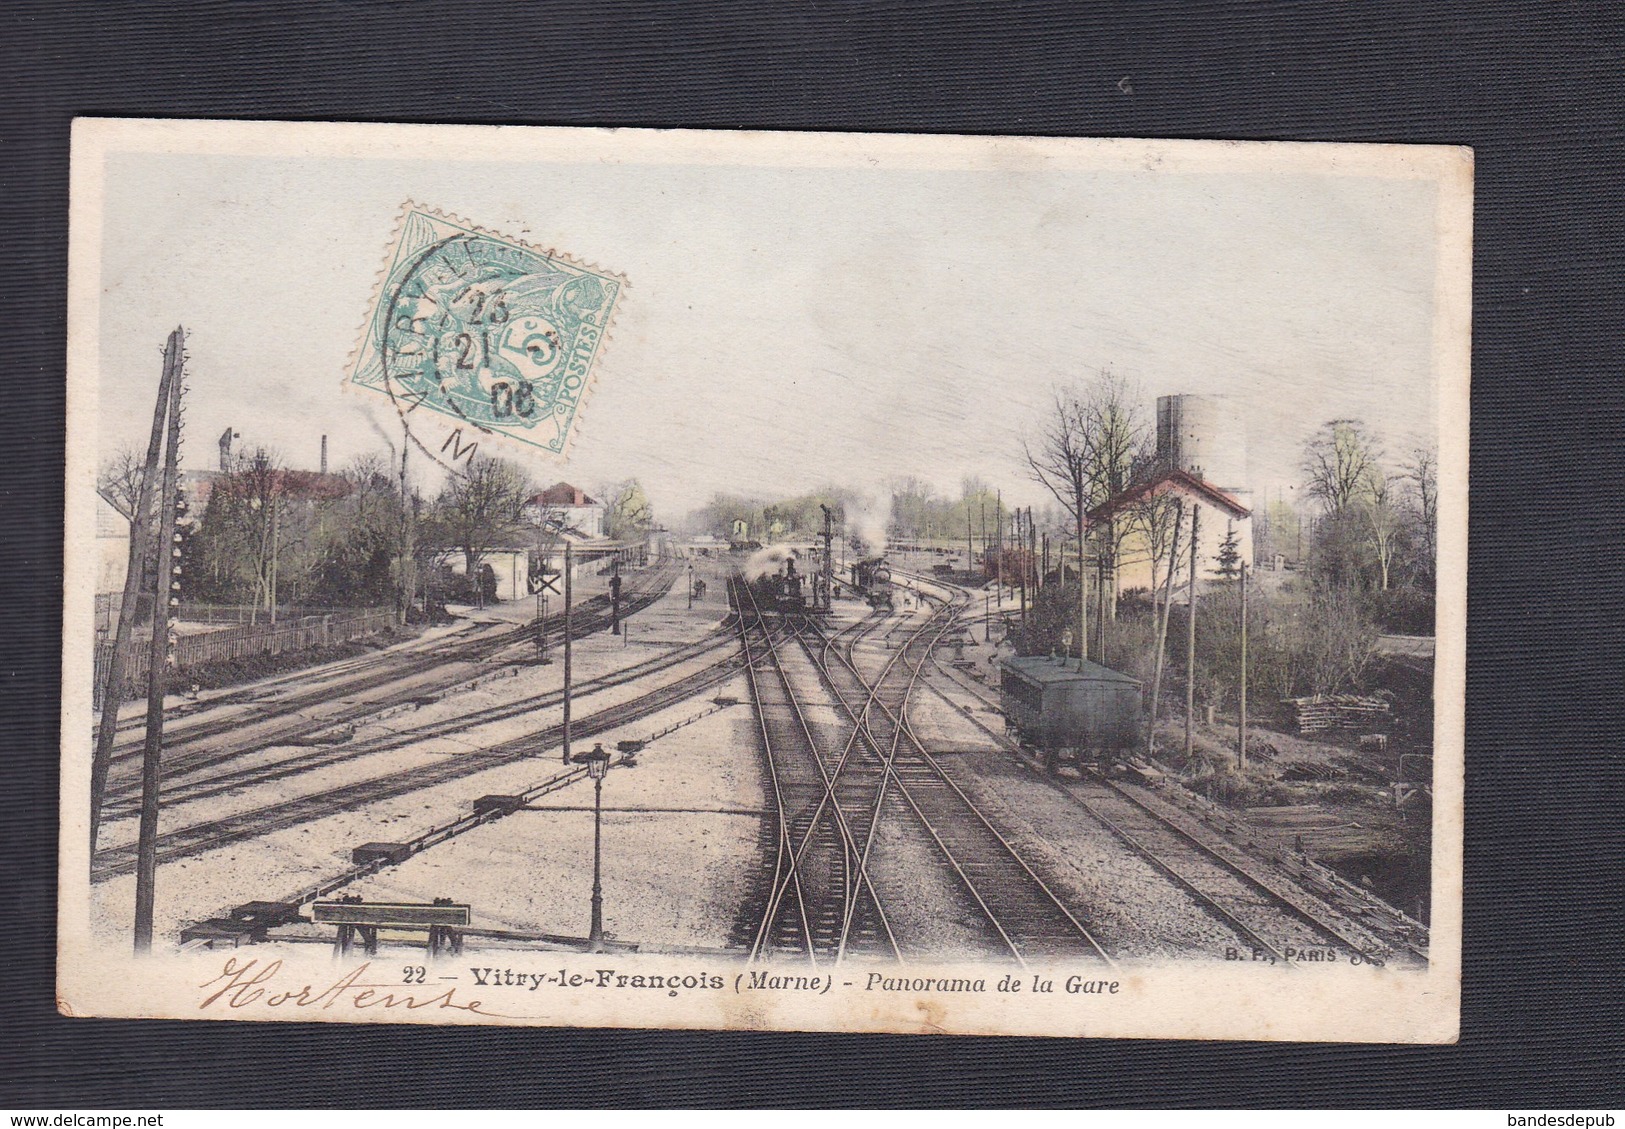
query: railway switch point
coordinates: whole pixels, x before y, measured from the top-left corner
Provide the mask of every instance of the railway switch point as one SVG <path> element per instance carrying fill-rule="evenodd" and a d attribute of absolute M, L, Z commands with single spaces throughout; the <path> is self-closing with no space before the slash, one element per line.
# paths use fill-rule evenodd
<path fill-rule="evenodd" d="M 380 861 L 394 864 L 405 862 L 412 854 L 411 844 L 384 842 L 371 842 L 354 848 L 352 852 L 352 864 L 359 865 Z"/>
<path fill-rule="evenodd" d="M 264 929 L 249 922 L 217 917 L 192 924 L 181 931 L 179 940 L 182 945 L 200 942 L 211 949 L 226 944 L 234 948 L 264 939 Z"/>

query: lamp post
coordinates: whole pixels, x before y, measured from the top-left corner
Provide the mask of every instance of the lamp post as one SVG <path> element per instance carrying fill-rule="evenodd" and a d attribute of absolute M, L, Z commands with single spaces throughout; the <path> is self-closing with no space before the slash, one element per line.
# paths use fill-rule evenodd
<path fill-rule="evenodd" d="M 688 609 L 692 611 L 694 595 L 694 569 L 692 559 L 687 564 L 688 586 Z"/>
<path fill-rule="evenodd" d="M 603 748 L 601 743 L 596 743 L 591 751 L 577 755 L 574 759 L 575 763 L 584 764 L 595 786 L 594 819 L 594 851 L 590 930 L 588 940 L 588 952 L 602 952 L 603 935 L 602 918 L 601 858 L 601 809 L 602 785 L 611 757 Z"/>

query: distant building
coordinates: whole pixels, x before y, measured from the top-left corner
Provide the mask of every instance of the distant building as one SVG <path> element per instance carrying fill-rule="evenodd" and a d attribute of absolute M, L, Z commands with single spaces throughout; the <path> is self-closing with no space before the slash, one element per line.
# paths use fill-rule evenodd
<path fill-rule="evenodd" d="M 563 531 L 587 539 L 599 539 L 605 536 L 605 505 L 569 483 L 560 482 L 528 498 L 524 512 L 527 522 L 540 525 L 553 517 L 563 524 Z"/>
<path fill-rule="evenodd" d="M 122 594 L 127 572 L 130 535 L 130 520 L 98 492 L 95 525 L 97 550 L 97 595 Z"/>
<path fill-rule="evenodd" d="M 535 550 L 529 547 L 493 547 L 482 551 L 477 571 L 482 572 L 489 567 L 496 582 L 495 598 L 504 601 L 516 600 L 533 594 L 535 587 L 532 570 L 536 556 Z M 445 550 L 436 557 L 437 562 L 456 575 L 466 575 L 466 558 L 460 550 Z"/>
<path fill-rule="evenodd" d="M 1180 539 L 1179 566 L 1181 574 L 1188 577 L 1190 554 L 1189 532 L 1192 509 L 1198 513 L 1197 578 L 1205 582 L 1218 578 L 1220 548 L 1230 533 L 1234 535 L 1239 561 L 1251 564 L 1253 556 L 1251 511 L 1231 494 L 1184 470 L 1164 470 L 1089 512 L 1088 519 L 1093 527 L 1117 517 L 1121 538 L 1116 573 L 1117 590 L 1149 589 L 1153 583 L 1151 541 L 1135 519 L 1136 506 L 1152 498 L 1172 496 L 1182 501 L 1182 531 Z M 1155 563 L 1158 580 L 1167 576 L 1167 559 Z"/>

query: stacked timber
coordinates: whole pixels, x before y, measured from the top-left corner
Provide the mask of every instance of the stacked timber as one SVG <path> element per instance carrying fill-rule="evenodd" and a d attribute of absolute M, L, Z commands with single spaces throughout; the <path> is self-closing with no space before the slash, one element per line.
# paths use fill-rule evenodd
<path fill-rule="evenodd" d="M 1392 719 L 1392 704 L 1388 697 L 1381 695 L 1370 696 L 1350 695 L 1319 695 L 1311 697 L 1289 699 L 1289 704 L 1294 708 L 1298 733 L 1305 734 L 1335 730 L 1366 732 L 1388 728 Z"/>

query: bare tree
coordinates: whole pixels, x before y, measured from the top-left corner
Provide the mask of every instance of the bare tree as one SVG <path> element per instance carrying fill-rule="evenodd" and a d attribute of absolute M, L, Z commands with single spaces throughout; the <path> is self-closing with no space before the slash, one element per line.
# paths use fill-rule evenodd
<path fill-rule="evenodd" d="M 1087 436 L 1087 410 L 1076 389 L 1057 389 L 1053 395 L 1052 407 L 1033 437 L 1023 440 L 1023 449 L 1032 477 L 1052 494 L 1072 521 L 1079 564 L 1078 651 L 1080 658 L 1087 656 L 1087 586 L 1084 580 L 1083 567 L 1087 515 L 1093 496 L 1091 449 Z"/>
<path fill-rule="evenodd" d="M 1091 386 L 1084 402 L 1084 433 L 1087 444 L 1092 503 L 1095 507 L 1119 497 L 1129 486 L 1135 470 L 1150 454 L 1151 432 L 1144 418 L 1143 397 L 1134 381 L 1103 371 Z M 1116 617 L 1116 567 L 1126 538 L 1132 529 L 1113 509 L 1097 530 L 1096 540 L 1101 568 L 1101 593 L 1102 628 Z M 1103 659 L 1106 641 L 1103 636 L 1100 646 Z"/>
<path fill-rule="evenodd" d="M 442 546 L 462 552 L 469 581 L 477 584 L 478 568 L 486 552 L 502 543 L 520 538 L 524 525 L 524 506 L 534 490 L 526 475 L 517 465 L 502 459 L 478 454 L 470 458 L 462 471 L 449 479 L 435 502 L 435 523 Z"/>
<path fill-rule="evenodd" d="M 1032 477 L 1051 492 L 1072 520 L 1078 547 L 1081 589 L 1087 591 L 1082 575 L 1089 511 L 1122 493 L 1129 485 L 1136 466 L 1148 450 L 1149 436 L 1138 388 L 1127 379 L 1104 370 L 1089 385 L 1056 390 L 1052 409 L 1034 436 L 1024 442 L 1024 452 Z M 1103 631 L 1107 620 L 1115 618 L 1116 564 L 1130 527 L 1114 513 L 1101 523 L 1094 539 L 1101 571 L 1100 605 Z M 1087 655 L 1086 597 L 1080 592 L 1079 627 L 1080 653 Z"/>
<path fill-rule="evenodd" d="M 1437 457 L 1430 448 L 1416 448 L 1412 453 L 1410 462 L 1403 468 L 1415 508 L 1415 522 L 1421 557 L 1418 571 L 1430 586 L 1435 575 L 1437 546 L 1437 508 L 1438 500 Z"/>
<path fill-rule="evenodd" d="M 1364 612 L 1356 592 L 1350 587 L 1331 585 L 1317 591 L 1302 624 L 1298 645 L 1302 653 L 1300 661 L 1312 694 L 1322 695 L 1359 689 L 1376 651 L 1377 629 Z"/>
<path fill-rule="evenodd" d="M 1305 475 L 1308 494 L 1321 500 L 1329 513 L 1340 514 L 1354 502 L 1365 488 L 1370 469 L 1381 457 L 1380 446 L 1361 420 L 1343 419 L 1325 423 L 1306 444 L 1301 467 Z"/>
<path fill-rule="evenodd" d="M 244 575 L 253 586 L 256 608 L 263 607 L 275 623 L 285 486 L 283 466 L 277 453 L 261 446 L 238 460 L 236 464 L 217 480 L 211 492 L 204 525 L 208 532 L 208 553 L 216 570 L 225 575 Z"/>
<path fill-rule="evenodd" d="M 1400 515 L 1394 499 L 1394 483 L 1385 470 L 1374 462 L 1368 466 L 1364 482 L 1357 501 L 1368 527 L 1371 545 L 1378 564 L 1380 590 L 1388 591 L 1397 540 L 1401 527 Z"/>
<path fill-rule="evenodd" d="M 144 472 L 144 462 L 134 449 L 127 446 L 116 450 L 100 467 L 97 480 L 97 491 L 125 520 L 133 520 Z"/>

